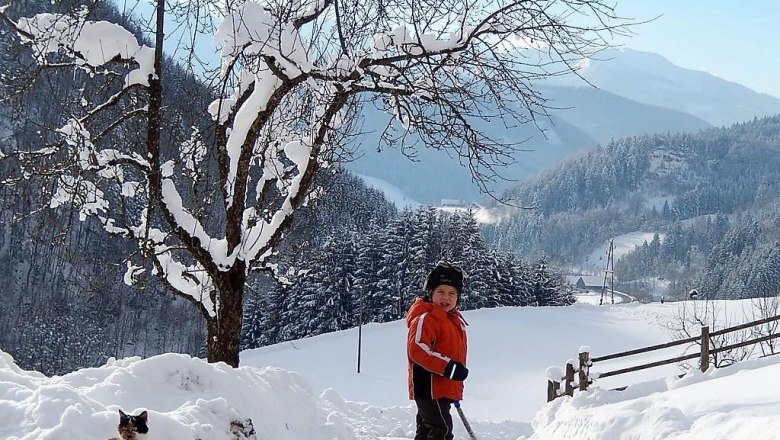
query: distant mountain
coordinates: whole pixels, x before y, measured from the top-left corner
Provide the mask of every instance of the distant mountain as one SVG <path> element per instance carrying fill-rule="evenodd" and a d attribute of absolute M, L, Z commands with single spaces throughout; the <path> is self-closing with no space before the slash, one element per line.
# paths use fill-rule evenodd
<path fill-rule="evenodd" d="M 574 153 L 585 151 L 618 138 L 655 133 L 692 133 L 713 126 L 727 125 L 769 115 L 780 114 L 780 100 L 703 72 L 684 69 L 655 54 L 626 49 L 606 51 L 598 59 L 584 62 L 580 73 L 598 88 L 587 86 L 580 78 L 573 75 L 545 82 L 536 86 L 548 100 L 550 118 L 538 120 L 545 133 L 541 134 L 532 124 L 508 129 L 499 122 L 485 122 L 482 127 L 486 133 L 500 139 L 522 143 L 519 148 L 533 150 L 518 152 L 512 165 L 496 170 L 509 181 L 497 180 L 488 187 L 493 191 L 499 192 Z M 424 203 L 435 203 L 444 197 L 477 201 L 487 199 L 473 182 L 468 171 L 443 152 L 421 148 L 416 154 L 415 162 L 409 160 L 397 151 L 375 153 L 377 133 L 387 121 L 387 115 L 370 112 L 363 115 L 366 134 L 355 141 L 363 146 L 364 156 L 348 165 L 349 169 L 362 175 L 381 179 L 399 188 L 408 196 Z"/>
<path fill-rule="evenodd" d="M 583 64 L 580 74 L 599 88 L 638 102 L 676 110 L 696 116 L 714 125 L 725 125 L 780 113 L 780 99 L 753 91 L 746 87 L 717 77 L 705 72 L 685 69 L 675 65 L 659 55 L 651 53 L 627 49 L 606 51 L 598 55 L 598 60 L 592 60 Z M 567 80 L 568 84 L 581 83 L 580 78 L 572 77 Z"/>
<path fill-rule="evenodd" d="M 775 294 L 780 288 L 780 116 L 757 119 L 725 128 L 709 129 L 696 134 L 663 134 L 619 139 L 605 146 L 565 160 L 515 188 L 508 194 L 524 206 L 534 205 L 536 210 L 508 213 L 499 225 L 487 228 L 488 236 L 497 244 L 529 258 L 545 255 L 558 264 L 577 264 L 597 246 L 615 236 L 636 231 L 656 233 L 658 237 L 616 263 L 615 274 L 624 282 L 660 276 L 671 283 L 679 295 L 694 287 L 714 298 L 739 298 Z"/>
<path fill-rule="evenodd" d="M 485 198 L 471 178 L 468 168 L 461 165 L 459 158 L 449 156 L 447 152 L 421 146 L 416 151 L 413 159 L 403 155 L 397 148 L 377 152 L 378 135 L 390 117 L 374 110 L 364 112 L 363 135 L 357 137 L 354 142 L 361 146 L 362 156 L 347 165 L 349 170 L 358 174 L 383 180 L 398 188 L 409 197 L 423 203 L 436 203 L 445 198 L 477 201 Z M 532 123 L 510 128 L 499 122 L 481 122 L 481 129 L 495 138 L 503 141 L 517 143 L 520 150 L 515 155 L 516 163 L 497 170 L 502 177 L 510 180 L 497 180 L 490 184 L 490 189 L 498 194 L 508 187 L 571 154 L 595 146 L 596 142 L 584 132 L 559 117 L 538 120 L 545 133 L 540 132 Z M 409 143 L 415 140 L 411 135 Z"/>
<path fill-rule="evenodd" d="M 480 128 L 494 138 L 509 142 L 520 143 L 518 152 L 514 155 L 515 163 L 496 170 L 505 180 L 497 180 L 488 187 L 497 194 L 505 189 L 570 155 L 593 148 L 599 143 L 605 143 L 614 138 L 658 132 L 694 132 L 711 126 L 697 117 L 674 110 L 639 103 L 602 90 L 588 87 L 540 86 L 540 91 L 549 100 L 550 118 L 541 118 L 537 121 L 543 133 L 532 124 L 509 128 L 500 122 L 482 122 Z M 444 152 L 420 147 L 413 162 L 396 150 L 375 152 L 378 134 L 390 117 L 372 109 L 364 113 L 363 135 L 355 140 L 362 146 L 363 156 L 346 166 L 349 170 L 362 175 L 381 179 L 399 188 L 408 196 L 424 203 L 436 203 L 445 198 L 478 201 L 487 198 L 472 181 L 468 170 Z"/>
<path fill-rule="evenodd" d="M 565 87 L 541 87 L 542 93 L 550 100 L 549 105 L 560 108 L 552 113 L 558 117 L 565 120 L 587 134 L 598 142 L 604 144 L 613 139 L 644 134 L 671 132 L 692 132 L 711 127 L 706 121 L 687 113 L 667 108 L 644 104 L 589 86 Z"/>

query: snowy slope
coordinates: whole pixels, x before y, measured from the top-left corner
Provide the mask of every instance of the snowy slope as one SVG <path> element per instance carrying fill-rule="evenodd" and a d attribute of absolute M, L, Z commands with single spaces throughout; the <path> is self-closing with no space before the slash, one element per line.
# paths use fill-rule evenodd
<path fill-rule="evenodd" d="M 636 247 L 640 247 L 644 242 L 651 243 L 655 232 L 648 232 L 636 231 L 613 237 L 614 251 L 613 260 L 617 260 L 629 253 L 634 251 Z M 587 269 L 604 270 L 610 245 L 608 240 L 597 247 L 587 256 L 581 266 Z M 665 234 L 659 232 L 659 237 L 662 241 L 665 237 Z"/>
<path fill-rule="evenodd" d="M 241 369 L 232 369 L 222 364 L 213 365 L 184 355 L 166 354 L 143 360 L 134 358 L 112 361 L 103 366 L 52 377 L 19 369 L 7 354 L 0 352 L 0 439 L 105 439 L 115 435 L 118 408 L 134 413 L 148 409 L 150 432 L 146 439 L 241 439 L 230 433 L 231 422 L 247 426 L 250 418 L 258 439 L 356 440 L 412 438 L 414 412 L 406 397 L 405 330 L 401 322 L 366 325 L 363 332 L 362 373 L 356 374 L 357 331 L 350 330 L 243 352 Z M 705 374 L 695 373 L 681 380 L 669 380 L 681 371 L 674 365 L 599 381 L 592 391 L 545 405 L 545 367 L 559 366 L 575 356 L 580 345 L 590 345 L 594 356 L 670 340 L 664 325 L 674 318 L 679 304 L 634 304 L 599 307 L 585 304 L 559 308 L 510 308 L 465 312 L 470 325 L 469 376 L 463 406 L 480 439 L 511 440 L 530 439 L 659 439 L 663 438 L 756 440 L 774 438 L 780 416 L 780 388 L 774 379 L 780 371 L 780 359 L 768 358 Z M 742 319 L 751 302 L 720 302 L 718 313 L 731 316 L 731 324 Z M 624 392 L 605 391 L 613 387 L 639 382 Z M 456 424 L 456 438 L 467 438 L 461 425 Z M 607 368 L 624 366 L 616 361 Z"/>
<path fill-rule="evenodd" d="M 670 337 L 665 327 L 647 323 L 667 320 L 664 310 L 672 311 L 673 307 L 667 307 L 660 312 L 649 306 L 632 305 L 600 307 L 587 304 L 578 304 L 570 307 L 516 308 L 487 309 L 464 312 L 468 324 L 469 344 L 468 365 L 470 369 L 463 406 L 473 419 L 490 421 L 513 420 L 530 421 L 535 413 L 546 401 L 545 369 L 551 365 L 563 367 L 566 360 L 577 356 L 580 345 L 590 345 L 595 352 L 605 354 L 624 349 L 669 341 Z M 379 406 L 409 405 L 406 382 L 405 326 L 401 321 L 364 326 L 362 339 L 361 374 L 356 373 L 358 331 L 354 329 L 242 352 L 241 362 L 245 365 L 273 366 L 299 372 L 320 389 L 335 387 L 346 399 L 364 401 Z M 650 371 L 643 377 L 657 377 L 662 372 Z M 675 366 L 667 371 L 676 372 Z"/>

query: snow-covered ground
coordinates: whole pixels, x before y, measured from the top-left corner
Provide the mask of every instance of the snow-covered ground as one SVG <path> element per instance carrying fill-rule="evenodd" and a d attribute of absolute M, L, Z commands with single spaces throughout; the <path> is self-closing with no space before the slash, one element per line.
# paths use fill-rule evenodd
<path fill-rule="evenodd" d="M 361 374 L 356 373 L 357 329 L 242 352 L 242 368 L 233 369 L 177 354 L 166 354 L 143 360 L 134 358 L 112 361 L 101 367 L 83 369 L 64 376 L 49 377 L 19 369 L 8 354 L 0 352 L 0 439 L 105 439 L 115 435 L 118 408 L 134 413 L 148 409 L 150 432 L 146 439 L 224 439 L 245 438 L 230 433 L 232 420 L 236 431 L 252 422 L 257 439 L 285 440 L 386 439 L 413 438 L 414 409 L 406 398 L 405 327 L 399 322 L 365 325 L 362 336 Z M 546 367 L 563 368 L 565 361 L 576 357 L 579 347 L 586 344 L 596 356 L 671 340 L 666 327 L 675 319 L 680 303 L 646 304 L 632 303 L 599 307 L 587 304 L 556 308 L 506 308 L 465 312 L 469 325 L 469 373 L 463 406 L 480 440 L 653 439 L 706 439 L 755 440 L 775 438 L 780 426 L 780 357 L 771 357 L 704 374 L 694 372 L 679 380 L 680 367 L 667 366 L 596 381 L 592 390 L 546 404 Z M 729 325 L 744 319 L 751 302 L 718 302 L 719 313 L 730 316 Z M 649 356 L 595 365 L 593 371 L 604 371 L 655 359 Z M 679 348 L 655 354 L 656 359 L 680 354 Z M 455 438 L 468 438 L 458 421 Z M 607 391 L 618 386 L 634 384 L 623 391 Z"/>
<path fill-rule="evenodd" d="M 631 302 L 629 301 L 624 301 L 624 294 L 618 294 L 612 295 L 612 292 L 608 290 L 602 299 L 602 293 L 593 290 L 583 291 L 575 291 L 573 295 L 578 303 L 584 303 L 594 305 L 599 305 L 600 303 L 609 304 L 619 304 L 625 302 Z"/>
<path fill-rule="evenodd" d="M 780 374 L 780 355 L 744 362 L 724 369 L 711 369 L 706 374 L 695 370 L 682 379 L 667 378 L 650 381 L 622 391 L 610 391 L 599 389 L 555 401 L 536 414 L 533 424 L 535 432 L 531 439 L 558 440 L 674 440 L 767 440 L 780 438 L 780 383 L 777 379 Z"/>

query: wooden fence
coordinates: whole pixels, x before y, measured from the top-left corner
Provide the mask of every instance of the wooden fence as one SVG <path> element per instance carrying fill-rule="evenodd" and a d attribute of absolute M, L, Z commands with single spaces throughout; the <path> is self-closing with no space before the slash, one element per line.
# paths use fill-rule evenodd
<path fill-rule="evenodd" d="M 710 332 L 708 326 L 701 327 L 701 335 L 675 341 L 598 357 L 591 358 L 588 350 L 580 350 L 576 366 L 571 362 L 567 362 L 564 375 L 560 380 L 555 380 L 548 375 L 547 394 L 547 402 L 563 395 L 572 396 L 575 388 L 585 392 L 593 379 L 604 378 L 698 358 L 701 371 L 706 371 L 710 365 L 710 356 L 719 353 L 780 338 L 780 333 L 775 333 L 720 347 L 712 348 L 712 338 L 734 332 L 780 320 L 779 315 L 712 332 Z M 591 366 L 596 363 L 654 351 L 695 342 L 700 342 L 700 352 L 614 370 L 591 376 L 590 371 Z M 561 391 L 561 379 L 565 385 Z"/>

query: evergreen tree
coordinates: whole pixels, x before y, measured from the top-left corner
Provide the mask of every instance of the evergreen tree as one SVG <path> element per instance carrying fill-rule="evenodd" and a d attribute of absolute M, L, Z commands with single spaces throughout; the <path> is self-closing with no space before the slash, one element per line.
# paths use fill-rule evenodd
<path fill-rule="evenodd" d="M 535 263 L 532 281 L 533 291 L 533 298 L 536 306 L 559 305 L 559 293 L 562 287 L 562 280 L 560 276 L 552 272 L 547 258 L 544 256 Z"/>
<path fill-rule="evenodd" d="M 382 266 L 379 273 L 379 285 L 393 304 L 391 308 L 396 318 L 401 318 L 409 305 L 420 290 L 419 285 L 411 289 L 413 274 L 412 261 L 410 251 L 412 232 L 412 211 L 406 209 L 401 215 L 390 222 L 387 229 L 385 245 L 383 247 Z"/>
<path fill-rule="evenodd" d="M 325 298 L 324 305 L 317 318 L 317 329 L 315 334 L 347 329 L 356 325 L 357 316 L 355 292 L 353 291 L 354 277 L 356 270 L 355 249 L 353 241 L 348 237 L 339 234 L 324 248 L 326 265 L 324 269 L 324 276 L 321 281 L 322 294 Z"/>
<path fill-rule="evenodd" d="M 374 321 L 379 322 L 386 322 L 396 317 L 395 304 L 388 284 L 379 276 L 384 273 L 383 268 L 385 253 L 383 247 L 388 239 L 384 230 L 380 229 L 376 222 L 372 222 L 368 231 L 359 238 L 356 245 L 357 256 L 354 288 L 359 308 L 358 312 L 362 314 L 364 322 Z"/>
<path fill-rule="evenodd" d="M 460 246 L 463 264 L 469 268 L 468 282 L 462 295 L 461 304 L 464 309 L 476 309 L 486 307 L 494 307 L 498 305 L 498 289 L 495 273 L 490 266 L 495 263 L 489 256 L 478 226 L 472 212 L 469 210 L 465 215 L 457 216 L 462 238 Z"/>

